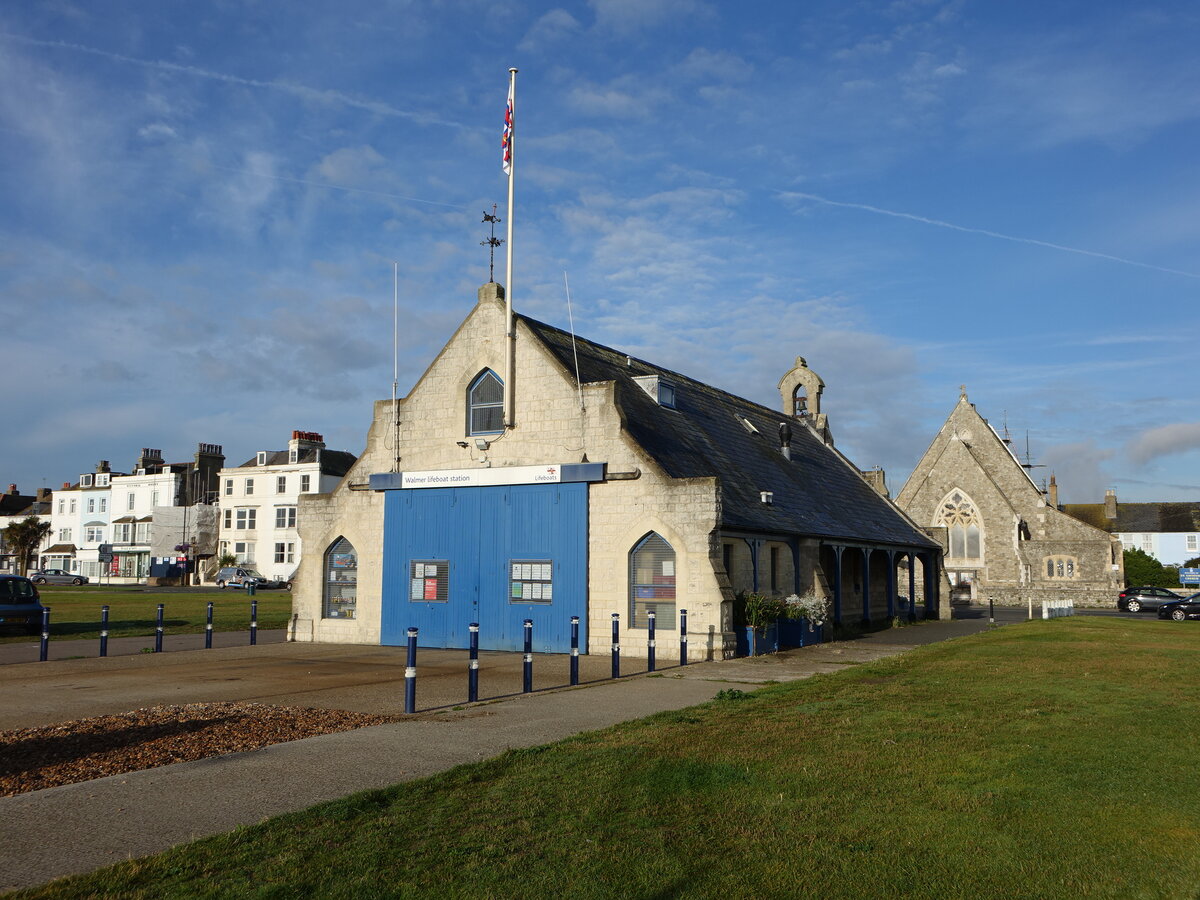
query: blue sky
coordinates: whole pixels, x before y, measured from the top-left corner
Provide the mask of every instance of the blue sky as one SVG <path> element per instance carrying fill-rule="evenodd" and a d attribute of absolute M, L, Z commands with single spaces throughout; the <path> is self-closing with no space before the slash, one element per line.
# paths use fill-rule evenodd
<path fill-rule="evenodd" d="M 566 326 L 563 272 L 569 275 L 577 332 L 775 407 L 777 380 L 801 354 L 828 384 L 823 401 L 839 446 L 863 468 L 882 464 L 896 493 L 965 386 L 983 416 L 1002 425 L 1058 478 L 1063 500 L 1162 500 L 1200 497 L 1200 402 L 1196 390 L 1199 279 L 1200 13 L 1193 4 L 1073 2 L 714 3 L 701 0 L 597 0 L 559 5 L 466 0 L 319 4 L 130 2 L 111 9 L 57 0 L 10 5 L 0 16 L 0 287 L 4 307 L 7 427 L 0 434 L 0 479 L 28 491 L 74 479 L 102 458 L 127 471 L 144 445 L 187 460 L 199 442 L 223 443 L 231 465 L 285 445 L 292 429 L 321 431 L 332 448 L 361 452 L 373 400 L 391 395 L 392 261 L 400 263 L 400 392 L 406 391 L 471 307 L 488 270 L 481 213 L 506 200 L 498 144 L 509 66 L 519 66 L 515 304 L 520 312 Z"/>

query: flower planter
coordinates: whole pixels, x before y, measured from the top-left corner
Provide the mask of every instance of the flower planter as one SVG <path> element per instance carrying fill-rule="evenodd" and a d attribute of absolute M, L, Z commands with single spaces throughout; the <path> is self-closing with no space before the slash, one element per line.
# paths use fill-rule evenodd
<path fill-rule="evenodd" d="M 737 655 L 742 656 L 750 656 L 763 655 L 777 651 L 779 646 L 777 624 L 761 628 L 755 628 L 747 626 L 737 630 Z"/>
<path fill-rule="evenodd" d="M 782 619 L 777 623 L 778 633 L 778 647 L 782 649 L 808 646 L 823 642 L 823 625 L 812 625 L 808 619 Z"/>

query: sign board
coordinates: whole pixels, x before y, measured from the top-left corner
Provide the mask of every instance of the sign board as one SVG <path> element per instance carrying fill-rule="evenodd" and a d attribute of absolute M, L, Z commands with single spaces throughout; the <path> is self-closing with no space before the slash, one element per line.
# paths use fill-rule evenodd
<path fill-rule="evenodd" d="M 402 485 L 403 489 L 458 487 L 468 487 L 561 482 L 561 470 L 558 465 L 543 466 L 502 467 L 402 472 Z"/>
<path fill-rule="evenodd" d="M 1181 584 L 1185 584 L 1200 585 L 1200 568 L 1188 567 L 1179 569 L 1179 579 Z"/>
<path fill-rule="evenodd" d="M 606 478 L 606 463 L 593 463 L 589 462 L 527 466 L 483 466 L 466 469 L 457 469 L 377 473 L 369 475 L 369 488 L 374 491 L 432 488 L 549 484 L 563 484 L 583 482 L 603 482 Z"/>

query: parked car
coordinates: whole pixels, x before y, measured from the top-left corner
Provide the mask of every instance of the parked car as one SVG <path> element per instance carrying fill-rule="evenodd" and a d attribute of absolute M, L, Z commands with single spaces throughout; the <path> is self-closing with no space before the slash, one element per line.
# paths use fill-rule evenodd
<path fill-rule="evenodd" d="M 1144 586 L 1127 588 L 1118 595 L 1117 608 L 1135 613 L 1142 611 L 1151 611 L 1161 608 L 1162 604 L 1183 599 L 1181 595 L 1168 589 L 1157 587 Z"/>
<path fill-rule="evenodd" d="M 4 574 L 0 576 L 0 627 L 18 627 L 30 634 L 40 633 L 44 610 L 37 589 L 28 577 Z"/>
<path fill-rule="evenodd" d="M 28 577 L 36 584 L 67 584 L 80 585 L 88 583 L 89 579 L 85 576 L 59 569 L 41 569 L 33 573 Z"/>
<path fill-rule="evenodd" d="M 254 583 L 257 589 L 276 589 L 285 587 L 285 582 L 268 579 L 256 570 L 243 567 L 223 567 L 218 571 L 215 581 L 218 587 L 224 589 L 228 587 L 239 588 L 244 588 L 247 584 Z"/>
<path fill-rule="evenodd" d="M 1162 604 L 1158 610 L 1158 618 L 1171 619 L 1175 621 L 1184 621 L 1188 619 L 1200 619 L 1200 593 L 1196 593 L 1172 602 Z"/>

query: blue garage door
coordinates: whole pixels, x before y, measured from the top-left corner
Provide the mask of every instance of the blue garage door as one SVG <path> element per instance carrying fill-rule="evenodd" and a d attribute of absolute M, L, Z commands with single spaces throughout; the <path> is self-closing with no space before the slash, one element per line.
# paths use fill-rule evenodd
<path fill-rule="evenodd" d="M 587 528 L 587 483 L 386 491 L 381 644 L 404 645 L 408 627 L 418 626 L 421 647 L 468 648 L 470 622 L 480 622 L 480 645 L 482 649 L 522 650 L 524 618 L 533 620 L 534 650 L 541 652 L 569 652 L 571 615 L 580 616 L 580 648 L 586 648 Z"/>

